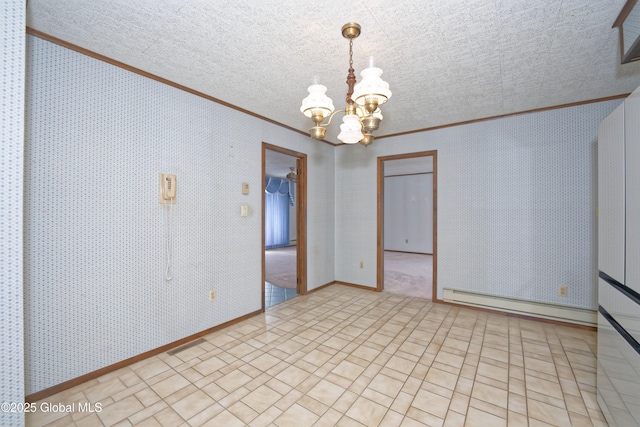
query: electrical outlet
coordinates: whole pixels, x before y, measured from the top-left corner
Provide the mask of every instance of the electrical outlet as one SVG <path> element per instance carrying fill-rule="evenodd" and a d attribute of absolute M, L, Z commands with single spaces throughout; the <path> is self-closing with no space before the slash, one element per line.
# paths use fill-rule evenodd
<path fill-rule="evenodd" d="M 364 267 L 364 262 L 362 261 L 360 261 L 360 269 L 363 269 Z"/>
<path fill-rule="evenodd" d="M 216 291 L 214 290 L 210 290 L 209 293 L 209 299 L 210 301 L 214 301 L 216 298 Z"/>
<path fill-rule="evenodd" d="M 568 289 L 567 291 L 567 286 L 559 286 L 558 290 L 558 294 L 559 296 L 566 297 L 567 295 Z"/>

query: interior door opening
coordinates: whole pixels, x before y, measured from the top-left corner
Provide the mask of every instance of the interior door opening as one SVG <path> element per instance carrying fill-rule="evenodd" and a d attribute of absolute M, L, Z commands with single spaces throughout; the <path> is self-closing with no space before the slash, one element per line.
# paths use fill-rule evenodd
<path fill-rule="evenodd" d="M 262 292 L 263 310 L 299 295 L 306 293 L 306 154 L 263 143 L 263 156 L 262 239 L 263 243 L 262 272 Z"/>
<path fill-rule="evenodd" d="M 436 300 L 437 292 L 436 278 L 437 268 L 436 210 L 437 182 L 436 151 L 431 151 L 382 157 L 378 157 L 378 256 L 377 289 L 403 295 Z"/>

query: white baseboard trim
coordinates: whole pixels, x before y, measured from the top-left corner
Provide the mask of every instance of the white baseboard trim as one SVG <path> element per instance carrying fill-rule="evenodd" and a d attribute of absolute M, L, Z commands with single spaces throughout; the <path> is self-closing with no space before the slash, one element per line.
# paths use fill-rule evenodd
<path fill-rule="evenodd" d="M 443 291 L 443 300 L 447 302 L 485 308 L 507 312 L 543 318 L 589 326 L 597 326 L 597 311 L 578 307 L 558 305 L 538 302 L 514 298 L 498 296 L 480 293 L 444 288 Z"/>

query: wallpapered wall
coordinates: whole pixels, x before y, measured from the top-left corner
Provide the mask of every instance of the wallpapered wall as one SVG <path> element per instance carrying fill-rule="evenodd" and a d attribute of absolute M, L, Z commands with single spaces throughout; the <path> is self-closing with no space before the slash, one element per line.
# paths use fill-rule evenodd
<path fill-rule="evenodd" d="M 0 120 L 0 192 L 2 199 L 0 206 L 0 383 L 1 402 L 24 402 L 23 316 L 23 246 L 22 242 L 23 206 L 23 151 L 24 129 L 24 85 L 25 31 L 26 15 L 24 2 L 19 0 L 7 0 L 0 4 L 0 84 L 2 110 Z M 0 425 L 9 427 L 25 425 L 23 414 L 0 411 Z"/>
<path fill-rule="evenodd" d="M 402 153 L 437 150 L 437 276 L 438 296 L 442 299 L 442 288 L 451 288 L 537 301 L 595 309 L 597 305 L 596 254 L 597 235 L 595 214 L 597 197 L 596 142 L 598 125 L 622 100 L 616 100 L 511 117 L 379 140 L 366 149 L 336 148 L 336 182 L 350 182 L 348 186 L 336 186 L 336 255 L 336 280 L 374 287 L 376 282 L 376 186 L 376 157 Z M 568 297 L 558 297 L 558 285 L 568 285 Z M 362 259 L 366 268 L 358 268 Z"/>
<path fill-rule="evenodd" d="M 312 143 L 309 138 L 207 100 L 28 35 L 27 47 L 25 267 L 26 275 L 26 387 L 27 395 L 261 309 L 261 157 L 263 141 L 308 154 L 309 215 L 308 252 L 333 254 L 334 240 L 324 230 L 333 229 L 334 153 L 331 145 Z M 309 290 L 333 280 L 333 256 L 317 256 L 308 270 Z M 159 173 L 177 174 L 177 203 L 169 208 L 158 204 Z M 173 280 L 165 280 L 167 237 L 169 233 Z M 248 182 L 252 191 L 247 197 L 241 194 L 241 183 Z M 239 216 L 242 203 L 250 206 L 248 218 Z M 207 299 L 211 288 L 217 290 L 217 301 Z"/>
<path fill-rule="evenodd" d="M 336 280 L 374 287 L 376 280 L 376 156 L 431 150 L 438 150 L 438 290 L 447 287 L 591 308 L 596 305 L 595 146 L 597 124 L 621 101 L 606 102 L 517 116 L 375 141 L 371 147 L 333 147 L 187 93 L 29 36 L 27 40 L 26 106 L 25 319 L 26 390 L 29 394 L 260 309 L 260 166 L 262 141 L 308 154 L 308 289 Z M 169 210 L 158 205 L 158 173 L 176 173 L 178 184 L 178 203 Z M 166 233 L 170 223 L 173 239 L 171 248 L 174 279 L 164 280 Z M 569 285 L 569 297 L 562 299 L 557 296 L 557 285 Z M 238 215 L 241 203 L 251 207 L 248 219 Z M 241 182 L 250 182 L 251 195 L 241 196 Z M 217 289 L 217 302 L 208 302 L 208 290 Z"/>
<path fill-rule="evenodd" d="M 432 225 L 433 211 L 433 173 L 396 176 L 385 176 L 384 181 L 384 236 L 385 250 L 424 253 L 431 254 L 433 250 L 433 229 Z"/>

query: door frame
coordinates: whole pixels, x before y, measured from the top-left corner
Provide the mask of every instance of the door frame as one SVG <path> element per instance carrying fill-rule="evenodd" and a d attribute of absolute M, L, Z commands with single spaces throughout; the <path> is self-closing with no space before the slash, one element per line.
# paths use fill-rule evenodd
<path fill-rule="evenodd" d="M 262 191 L 261 228 L 262 234 L 261 238 L 262 244 L 262 279 L 261 283 L 262 295 L 262 311 L 265 312 L 265 205 L 266 199 L 265 195 L 266 167 L 266 154 L 267 150 L 273 151 L 288 155 L 296 158 L 297 171 L 296 190 L 296 271 L 297 282 L 296 290 L 299 295 L 305 295 L 307 292 L 307 225 L 306 221 L 307 213 L 307 154 L 299 152 L 263 142 L 262 145 Z"/>
<path fill-rule="evenodd" d="M 426 157 L 431 156 L 433 160 L 433 254 L 432 289 L 432 301 L 437 301 L 437 150 L 409 153 L 378 157 L 377 170 L 378 177 L 377 184 L 377 192 L 378 196 L 377 205 L 377 276 L 376 291 L 381 292 L 384 288 L 384 161 L 391 160 L 396 160 L 420 157 Z"/>

